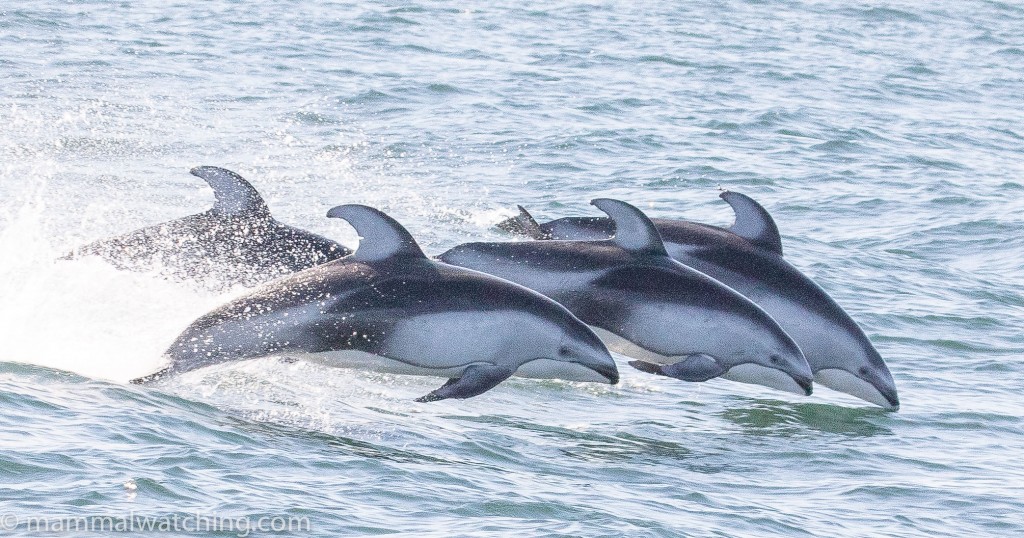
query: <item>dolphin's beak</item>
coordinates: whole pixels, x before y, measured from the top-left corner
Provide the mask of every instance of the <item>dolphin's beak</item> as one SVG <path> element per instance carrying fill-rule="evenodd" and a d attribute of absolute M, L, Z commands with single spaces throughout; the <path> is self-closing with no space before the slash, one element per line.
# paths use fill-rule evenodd
<path fill-rule="evenodd" d="M 849 394 L 884 408 L 891 411 L 899 410 L 900 403 L 895 386 L 889 375 L 879 375 L 872 372 L 851 372 L 837 368 L 827 368 L 815 372 L 815 380 L 820 384 L 835 390 Z"/>
<path fill-rule="evenodd" d="M 588 366 L 593 370 L 609 380 L 609 383 L 613 385 L 619 383 L 619 373 L 617 368 L 613 362 L 611 365 L 606 365 L 602 364 Z"/>
<path fill-rule="evenodd" d="M 900 404 L 899 399 L 895 387 L 887 383 L 879 383 L 874 385 L 879 394 L 889 403 L 888 410 L 895 411 L 899 410 Z"/>
<path fill-rule="evenodd" d="M 896 411 L 900 408 L 900 403 L 894 381 L 891 374 L 888 369 L 884 364 L 879 368 L 869 369 L 865 379 L 889 405 L 884 405 L 880 402 L 874 402 L 890 411 Z"/>
<path fill-rule="evenodd" d="M 806 396 L 812 395 L 813 389 L 814 374 L 802 352 L 796 351 L 794 355 L 787 359 L 782 358 L 778 355 L 773 355 L 770 359 L 773 363 L 777 365 L 779 371 L 790 377 L 793 381 Z"/>
<path fill-rule="evenodd" d="M 809 377 L 799 376 L 791 376 L 798 386 L 804 390 L 806 396 L 812 395 L 813 390 L 813 378 Z"/>

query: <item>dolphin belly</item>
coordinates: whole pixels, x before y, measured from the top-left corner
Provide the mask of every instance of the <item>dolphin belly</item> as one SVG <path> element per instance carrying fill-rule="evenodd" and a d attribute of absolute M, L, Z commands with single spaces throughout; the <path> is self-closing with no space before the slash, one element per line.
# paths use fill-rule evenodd
<path fill-rule="evenodd" d="M 582 382 L 611 383 L 608 378 L 591 369 L 579 364 L 547 359 L 538 359 L 525 363 L 514 372 L 513 376 L 518 377 L 537 379 L 559 379 L 569 381 Z"/>
<path fill-rule="evenodd" d="M 842 369 L 836 368 L 826 368 L 815 372 L 815 382 L 837 391 L 851 395 L 889 410 L 895 411 L 899 409 L 899 402 L 893 403 L 887 398 L 872 384 Z"/>
<path fill-rule="evenodd" d="M 465 369 L 473 363 L 461 365 L 435 368 L 408 363 L 368 352 L 355 350 L 331 350 L 326 352 L 297 354 L 293 353 L 286 354 L 290 357 L 329 367 L 336 368 L 359 369 L 399 375 L 436 376 L 455 378 L 459 377 Z"/>
<path fill-rule="evenodd" d="M 510 310 L 465 310 L 461 311 L 432 312 L 409 317 L 398 321 L 388 334 L 380 335 L 383 340 L 382 350 L 387 356 L 400 357 L 411 364 L 430 369 L 463 368 L 472 362 L 495 364 L 506 363 L 513 370 L 521 365 L 509 360 L 517 354 L 517 349 L 525 346 L 523 334 L 528 334 L 535 338 L 554 339 L 557 328 L 553 323 L 546 323 L 530 312 Z"/>
<path fill-rule="evenodd" d="M 808 395 L 809 391 L 800 385 L 790 376 L 780 370 L 769 368 L 753 363 L 744 363 L 732 367 L 719 377 L 732 381 L 765 386 L 779 390 L 800 395 Z"/>

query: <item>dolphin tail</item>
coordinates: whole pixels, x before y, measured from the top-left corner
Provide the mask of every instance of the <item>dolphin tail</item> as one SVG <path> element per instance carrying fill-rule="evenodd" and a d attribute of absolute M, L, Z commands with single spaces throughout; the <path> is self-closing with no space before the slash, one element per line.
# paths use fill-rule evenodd
<path fill-rule="evenodd" d="M 542 240 L 551 239 L 550 235 L 543 230 L 540 225 L 528 211 L 522 206 L 518 204 L 519 215 L 507 219 L 497 224 L 496 227 L 511 234 L 526 236 L 536 240 Z"/>
<path fill-rule="evenodd" d="M 141 377 L 130 380 L 129 383 L 138 385 L 145 384 L 155 381 L 160 379 L 166 375 L 172 373 L 172 367 L 166 367 L 156 372 L 142 377 Z"/>

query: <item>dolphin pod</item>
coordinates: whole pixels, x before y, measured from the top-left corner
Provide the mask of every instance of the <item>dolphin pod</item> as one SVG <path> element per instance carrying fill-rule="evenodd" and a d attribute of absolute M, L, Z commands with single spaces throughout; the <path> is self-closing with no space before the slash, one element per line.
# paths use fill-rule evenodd
<path fill-rule="evenodd" d="M 614 222 L 618 231 L 611 239 L 592 241 L 562 241 L 471 243 L 458 246 L 438 256 L 442 261 L 499 276 L 535 290 L 563 304 L 580 319 L 595 327 L 611 349 L 636 359 L 629 364 L 643 371 L 689 381 L 704 381 L 716 377 L 763 385 L 799 394 L 811 394 L 812 372 L 798 346 L 765 311 L 738 293 L 715 280 L 670 258 L 655 225 L 640 211 L 627 203 L 610 199 L 598 199 L 591 202 Z"/>
<path fill-rule="evenodd" d="M 119 236 L 90 243 L 66 255 L 64 259 L 93 255 L 99 256 L 120 269 L 145 271 L 155 269 L 180 280 L 198 282 L 213 288 L 224 288 L 236 285 L 251 286 L 348 255 L 351 251 L 340 244 L 315 234 L 280 223 L 271 216 L 268 206 L 249 182 L 234 172 L 219 167 L 204 166 L 193 168 L 189 173 L 204 180 L 214 189 L 216 204 L 208 211 L 144 228 Z"/>
<path fill-rule="evenodd" d="M 619 375 L 613 358 L 594 332 L 564 307 L 538 293 L 501 279 L 428 259 L 406 229 L 385 214 L 366 206 L 344 205 L 332 209 L 327 216 L 344 218 L 363 239 L 354 254 L 274 281 L 228 303 L 193 322 L 166 351 L 171 364 L 159 372 L 133 381 L 137 384 L 219 363 L 276 355 L 307 359 L 331 366 L 368 368 L 393 373 L 450 377 L 447 383 L 418 400 L 426 402 L 450 398 L 467 398 L 481 394 L 513 375 L 617 384 Z"/>
<path fill-rule="evenodd" d="M 462 244 L 430 260 L 401 225 L 376 209 L 355 205 L 337 206 L 327 216 L 346 219 L 363 238 L 356 253 L 328 239 L 275 221 L 258 192 L 241 176 L 223 168 L 204 166 L 189 171 L 212 186 L 217 201 L 211 210 L 83 246 L 64 258 L 97 254 L 121 269 L 160 269 L 173 278 L 222 287 L 263 285 L 194 321 L 166 351 L 167 367 L 132 382 L 143 383 L 219 363 L 269 356 L 305 359 L 333 366 L 450 378 L 448 382 L 419 401 L 473 397 L 511 376 L 616 383 L 619 375 L 608 348 L 632 358 L 629 364 L 640 371 L 688 381 L 702 381 L 718 377 L 810 395 L 813 381 L 893 411 L 900 403 L 890 371 L 861 329 L 823 290 L 784 259 L 777 225 L 762 205 L 737 192 L 721 193 L 737 214 L 733 226 L 725 228 L 681 220 L 652 219 L 626 202 L 604 198 L 592 202 L 609 217 L 568 217 L 541 224 L 524 209 L 497 227 L 542 241 Z"/>
<path fill-rule="evenodd" d="M 666 250 L 672 258 L 723 283 L 742 294 L 768 312 L 799 345 L 814 373 L 814 381 L 831 389 L 846 393 L 891 410 L 899 409 L 899 400 L 894 381 L 886 364 L 863 331 L 837 303 L 819 286 L 793 266 L 783 256 L 781 238 L 776 224 L 768 212 L 754 200 L 738 192 L 724 192 L 720 195 L 735 211 L 735 222 L 729 229 L 682 220 L 652 219 L 663 239 Z M 618 234 L 616 220 L 602 217 L 568 217 L 540 224 L 520 205 L 520 215 L 499 224 L 502 229 L 541 240 L 601 240 Z"/>

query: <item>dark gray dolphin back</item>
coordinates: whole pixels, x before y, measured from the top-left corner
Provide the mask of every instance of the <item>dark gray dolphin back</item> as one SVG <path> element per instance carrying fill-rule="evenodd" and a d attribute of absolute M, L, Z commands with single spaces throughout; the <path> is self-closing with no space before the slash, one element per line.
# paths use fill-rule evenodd
<path fill-rule="evenodd" d="M 568 240 L 598 240 L 613 237 L 619 228 L 615 218 L 589 217 L 566 217 L 542 224 L 538 222 L 524 207 L 519 205 L 520 214 L 497 224 L 498 228 L 517 235 L 523 235 L 539 240 L 555 239 Z M 735 221 L 729 231 L 755 245 L 781 255 L 783 253 L 780 233 L 776 224 L 770 214 L 759 204 L 748 196 L 737 192 L 725 191 L 719 195 L 734 209 Z M 667 222 L 663 219 L 657 219 L 656 223 Z M 617 210 L 625 213 L 628 209 L 622 208 Z M 647 216 L 633 208 L 649 221 Z"/>
<path fill-rule="evenodd" d="M 589 240 L 593 241 L 610 239 L 615 233 L 615 224 L 609 217 L 566 217 L 542 224 L 538 223 L 534 218 L 524 207 L 519 205 L 519 214 L 497 224 L 496 227 L 511 234 L 526 236 L 536 240 Z"/>
<path fill-rule="evenodd" d="M 98 255 L 119 269 L 150 272 L 155 271 L 164 276 L 214 289 L 229 288 L 238 285 L 251 286 L 348 255 L 350 251 L 342 245 L 316 234 L 278 222 L 271 215 L 265 202 L 251 184 L 235 172 L 215 166 L 201 166 L 192 169 L 189 173 L 206 181 L 214 191 L 215 201 L 214 207 L 205 212 L 146 227 L 123 235 L 90 243 L 65 256 L 65 260 L 86 255 Z"/>
<path fill-rule="evenodd" d="M 517 235 L 523 235 L 537 240 L 552 239 L 550 235 L 543 230 L 539 224 L 529 212 L 522 205 L 518 205 L 519 214 L 497 224 L 496 227 L 510 233 Z"/>

